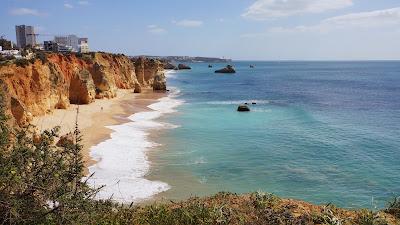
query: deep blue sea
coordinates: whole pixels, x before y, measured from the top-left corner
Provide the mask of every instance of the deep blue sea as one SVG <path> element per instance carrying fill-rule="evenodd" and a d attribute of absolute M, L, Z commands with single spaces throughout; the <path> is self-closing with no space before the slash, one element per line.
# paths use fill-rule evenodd
<path fill-rule="evenodd" d="M 177 108 L 177 112 L 163 117 L 161 121 L 180 126 L 175 129 L 169 129 L 159 133 L 157 139 L 163 146 L 151 156 L 152 168 L 149 177 L 168 183 L 172 188 L 162 195 L 171 198 L 208 195 L 222 191 L 241 193 L 260 191 L 273 193 L 282 197 L 288 197 L 320 204 L 330 203 L 349 208 L 382 208 L 389 199 L 400 194 L 400 61 L 338 62 L 299 62 L 295 61 L 271 62 L 251 62 L 237 61 L 232 63 L 237 70 L 237 74 L 215 74 L 214 70 L 226 64 L 213 64 L 214 68 L 208 68 L 208 64 L 202 63 L 191 64 L 192 70 L 175 72 L 168 79 L 168 85 L 181 91 L 176 98 L 185 102 Z M 238 105 L 245 102 L 258 104 L 250 106 L 252 112 L 240 113 L 236 111 Z M 256 68 L 248 68 L 251 63 Z"/>

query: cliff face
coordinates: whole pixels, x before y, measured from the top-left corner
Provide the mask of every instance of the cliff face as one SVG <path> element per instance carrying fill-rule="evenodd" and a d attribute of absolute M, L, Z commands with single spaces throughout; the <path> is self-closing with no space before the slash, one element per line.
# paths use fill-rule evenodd
<path fill-rule="evenodd" d="M 24 67 L 13 64 L 0 67 L 0 80 L 1 88 L 4 94 L 5 104 L 8 111 L 19 125 L 27 124 L 33 116 L 41 115 L 50 112 L 54 109 L 63 109 L 68 108 L 70 104 L 89 104 L 97 99 L 104 98 L 112 98 L 117 96 L 117 89 L 133 89 L 134 92 L 139 93 L 144 88 L 153 88 L 153 83 L 156 78 L 157 87 L 163 86 L 160 82 L 165 82 L 165 79 L 160 81 L 159 76 L 163 75 L 163 67 L 160 62 L 143 58 L 137 59 L 134 63 L 127 56 L 102 53 L 94 53 L 81 56 L 56 54 L 45 54 L 45 58 L 33 60 Z M 154 88 L 156 91 L 160 88 Z"/>

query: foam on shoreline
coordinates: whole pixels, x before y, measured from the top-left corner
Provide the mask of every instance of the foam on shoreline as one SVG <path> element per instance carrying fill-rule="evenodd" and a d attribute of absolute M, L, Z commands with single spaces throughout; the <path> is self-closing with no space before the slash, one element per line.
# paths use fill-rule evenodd
<path fill-rule="evenodd" d="M 93 177 L 89 180 L 89 184 L 93 187 L 99 187 L 104 186 L 97 195 L 96 198 L 101 199 L 107 199 L 111 198 L 115 201 L 124 203 L 139 202 L 159 193 L 170 189 L 169 184 L 159 181 L 152 181 L 144 178 L 149 171 L 150 167 L 146 152 L 160 144 L 148 140 L 148 136 L 152 129 L 171 129 L 176 127 L 175 125 L 162 123 L 155 120 L 165 114 L 175 112 L 174 108 L 182 104 L 182 101 L 172 98 L 179 92 L 176 90 L 172 90 L 168 97 L 164 97 L 160 99 L 155 103 L 148 106 L 152 111 L 136 113 L 127 118 L 132 121 L 124 124 L 107 127 L 113 130 L 111 134 L 111 138 L 91 148 L 90 154 L 97 163 L 89 167 L 90 174 L 94 173 Z"/>

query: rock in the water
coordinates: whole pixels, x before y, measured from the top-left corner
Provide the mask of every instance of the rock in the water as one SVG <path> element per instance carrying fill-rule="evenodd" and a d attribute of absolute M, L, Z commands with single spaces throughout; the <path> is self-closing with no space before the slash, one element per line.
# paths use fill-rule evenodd
<path fill-rule="evenodd" d="M 164 63 L 164 69 L 167 70 L 175 70 L 177 68 L 174 64 L 170 63 L 166 63 L 165 65 Z"/>
<path fill-rule="evenodd" d="M 178 67 L 179 70 L 191 70 L 191 67 L 188 66 L 184 64 L 179 64 Z"/>
<path fill-rule="evenodd" d="M 208 65 L 208 68 L 212 68 L 213 66 L 212 65 Z"/>
<path fill-rule="evenodd" d="M 236 73 L 235 68 L 234 70 L 233 66 L 229 65 L 226 65 L 228 66 L 224 68 L 219 70 L 216 70 L 215 73 Z"/>
<path fill-rule="evenodd" d="M 256 102 L 252 102 L 252 105 L 256 105 L 257 103 Z"/>
<path fill-rule="evenodd" d="M 250 108 L 246 105 L 239 105 L 237 111 L 242 112 L 249 112 L 250 110 Z"/>

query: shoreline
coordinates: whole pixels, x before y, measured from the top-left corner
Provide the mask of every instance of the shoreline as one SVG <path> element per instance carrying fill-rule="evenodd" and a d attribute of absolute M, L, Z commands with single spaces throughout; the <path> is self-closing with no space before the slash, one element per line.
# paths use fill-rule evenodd
<path fill-rule="evenodd" d="M 136 113 L 152 111 L 148 106 L 155 103 L 160 99 L 167 96 L 167 93 L 155 92 L 149 89 L 144 89 L 142 93 L 135 93 L 130 89 L 119 89 L 115 98 L 111 99 L 98 99 L 93 103 L 86 105 L 72 105 L 67 109 L 56 109 L 51 114 L 35 117 L 32 123 L 41 131 L 51 129 L 60 125 L 60 136 L 74 131 L 76 119 L 77 107 L 79 107 L 78 124 L 83 139 L 82 142 L 83 147 L 82 152 L 84 163 L 84 174 L 89 176 L 89 167 L 98 163 L 91 155 L 91 148 L 111 138 L 112 131 L 108 126 L 120 125 L 130 121 L 128 117 Z"/>

